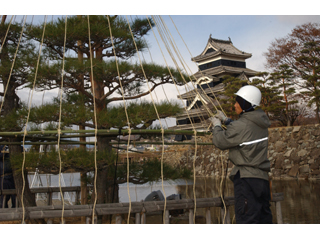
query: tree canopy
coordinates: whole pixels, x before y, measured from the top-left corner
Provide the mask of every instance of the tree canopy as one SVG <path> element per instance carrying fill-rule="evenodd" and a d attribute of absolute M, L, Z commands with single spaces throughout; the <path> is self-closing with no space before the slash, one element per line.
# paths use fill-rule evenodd
<path fill-rule="evenodd" d="M 313 97 L 309 100 L 309 105 L 316 104 L 315 113 L 318 122 L 320 123 L 319 110 L 320 112 L 320 77 L 319 73 L 320 63 L 320 23 L 307 23 L 294 28 L 291 33 L 284 37 L 276 39 L 273 41 L 265 54 L 267 61 L 266 66 L 273 71 L 279 71 L 281 66 L 286 65 L 290 70 L 291 68 L 294 79 L 295 86 L 301 87 L 301 92 Z"/>
<path fill-rule="evenodd" d="M 133 20 L 129 23 L 121 16 L 72 16 L 67 19 L 60 18 L 45 25 L 43 23 L 34 25 L 28 24 L 24 27 L 20 48 L 16 48 L 22 27 L 19 23 L 12 25 L 1 55 L 0 76 L 4 89 L 8 86 L 8 90 L 4 103 L 9 104 L 7 114 L 1 118 L 1 129 L 7 131 L 21 131 L 25 124 L 28 111 L 26 104 L 22 103 L 16 93 L 19 88 L 31 88 L 35 80 L 36 91 L 41 91 L 61 89 L 63 79 L 63 91 L 61 123 L 62 128 L 77 125 L 81 129 L 98 127 L 98 129 L 123 128 L 128 126 L 125 110 L 123 105 L 125 100 L 129 121 L 130 128 L 148 128 L 157 117 L 163 118 L 174 115 L 182 110 L 176 102 L 159 102 L 154 105 L 150 102 L 140 100 L 142 96 L 147 96 L 159 86 L 165 84 L 174 84 L 182 85 L 187 77 L 174 68 L 169 69 L 158 64 L 143 62 L 142 66 L 138 63 L 132 62 L 132 58 L 146 49 L 147 44 L 143 37 L 147 34 L 154 25 L 151 19 L 142 18 Z M 98 156 L 97 188 L 98 204 L 110 200 L 108 188 L 113 187 L 113 178 L 112 174 L 115 162 L 115 152 L 112 148 L 111 141 L 113 137 L 97 135 Z M 40 129 L 41 124 L 47 124 L 47 128 L 54 128 L 59 120 L 60 104 L 60 98 L 55 98 L 51 101 L 31 108 L 29 122 L 36 129 Z M 41 156 L 37 153 L 31 151 L 25 162 L 30 168 L 41 167 L 46 171 L 53 172 L 57 170 L 57 154 L 53 151 L 49 151 Z M 90 166 L 83 161 L 94 153 L 87 149 L 81 148 L 74 152 L 70 151 L 62 157 L 65 163 L 63 169 L 74 168 L 82 172 L 93 170 Z M 142 182 L 154 179 L 156 175 L 152 175 L 152 168 L 147 163 L 132 171 L 136 178 L 129 178 L 138 182 L 138 178 L 143 178 Z M 184 176 L 188 175 L 183 170 L 166 168 L 165 178 Z M 57 133 L 49 136 L 41 136 L 27 137 L 27 141 L 57 141 Z M 11 76 L 11 81 L 7 81 L 15 49 L 19 49 L 14 69 Z M 39 46 L 44 33 L 43 44 L 39 67 L 36 67 Z M 2 23 L 0 31 L 1 42 L 9 25 Z M 122 168 L 118 168 L 118 183 L 124 179 Z M 12 156 L 12 161 L 21 162 L 21 156 Z M 11 147 L 10 153 L 14 154 L 20 152 Z M 22 138 L 16 138 L 9 141 L 20 142 Z M 20 164 L 13 164 L 18 171 Z M 94 110 L 97 114 L 97 120 L 94 116 Z M 118 59 L 116 63 L 114 53 Z M 9 97 L 14 100 L 8 101 Z M 112 29 L 112 40 L 110 33 Z"/>

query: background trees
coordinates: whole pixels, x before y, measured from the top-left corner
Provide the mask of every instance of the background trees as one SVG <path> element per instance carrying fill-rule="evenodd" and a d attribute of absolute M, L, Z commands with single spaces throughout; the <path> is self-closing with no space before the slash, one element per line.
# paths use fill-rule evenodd
<path fill-rule="evenodd" d="M 225 89 L 224 94 L 227 98 L 221 98 L 220 100 L 222 104 L 221 106 L 225 111 L 228 117 L 232 118 L 233 119 L 238 118 L 238 115 L 235 113 L 234 108 L 235 101 L 236 95 L 233 93 L 235 93 L 243 86 L 248 84 L 248 82 L 249 81 L 230 76 L 226 76 L 223 78 L 223 82 L 225 85 Z"/>
<path fill-rule="evenodd" d="M 320 97 L 319 93 L 320 89 L 319 71 L 320 47 L 320 25 L 317 23 L 307 23 L 294 28 L 291 33 L 284 37 L 275 40 L 268 49 L 268 50 L 265 54 L 267 61 L 267 67 L 274 71 L 279 71 L 280 66 L 287 65 L 289 70 L 291 68 L 294 79 L 295 86 L 300 88 L 301 93 L 311 96 L 311 98 L 308 103 L 309 105 L 316 104 L 315 113 L 317 121 L 320 123 L 319 113 L 320 109 Z"/>

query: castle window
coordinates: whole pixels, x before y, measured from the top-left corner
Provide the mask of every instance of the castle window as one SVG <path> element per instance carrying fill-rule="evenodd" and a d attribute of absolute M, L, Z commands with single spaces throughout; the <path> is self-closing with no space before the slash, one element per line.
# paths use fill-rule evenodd
<path fill-rule="evenodd" d="M 218 60 L 207 63 L 200 65 L 199 66 L 199 70 L 204 70 L 208 69 L 222 65 L 223 66 L 229 66 L 241 68 L 246 68 L 246 64 L 245 62 L 235 61 L 227 60 L 223 59 L 219 59 L 221 60 Z"/>

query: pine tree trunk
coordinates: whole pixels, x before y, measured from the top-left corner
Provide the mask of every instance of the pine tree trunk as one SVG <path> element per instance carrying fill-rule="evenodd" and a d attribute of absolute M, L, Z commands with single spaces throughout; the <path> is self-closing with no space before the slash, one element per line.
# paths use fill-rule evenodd
<path fill-rule="evenodd" d="M 81 205 L 85 205 L 88 203 L 88 199 L 87 180 L 87 172 L 85 171 L 80 173 L 81 187 Z M 78 59 L 80 64 L 82 65 L 83 63 L 83 52 L 81 51 L 82 49 L 82 41 L 78 40 L 80 41 L 77 41 L 77 45 L 79 46 L 78 55 Z M 84 79 L 83 75 L 80 75 L 79 77 L 79 81 L 81 85 L 80 88 L 83 89 L 84 87 Z M 86 141 L 86 137 L 80 137 L 80 142 L 84 142 Z M 86 217 L 81 217 L 82 224 L 86 222 Z M 79 125 L 79 130 L 85 130 L 85 126 Z M 86 149 L 86 145 L 80 145 L 80 149 Z M 78 19 L 82 19 L 82 15 L 77 15 Z M 79 92 L 80 96 L 82 94 L 80 90 Z"/>
<path fill-rule="evenodd" d="M 21 200 L 23 186 L 25 186 L 24 191 L 23 198 L 23 202 L 25 207 L 36 206 L 35 195 L 31 193 L 29 186 L 28 176 L 28 172 L 24 168 L 24 182 L 22 176 L 21 167 L 17 167 L 19 168 L 13 168 L 13 173 L 15 185 L 15 187 L 17 191 L 17 194 L 18 204 L 20 208 L 22 205 L 22 198 Z M 9 151 L 11 156 L 14 155 L 22 154 L 21 149 L 22 151 L 22 147 L 19 145 L 10 145 L 9 147 Z M 8 141 L 12 142 L 17 142 L 18 140 L 14 138 L 13 138 Z"/>
<path fill-rule="evenodd" d="M 320 109 L 319 103 L 316 103 L 316 117 L 317 123 L 320 123 L 320 119 L 319 115 Z"/>

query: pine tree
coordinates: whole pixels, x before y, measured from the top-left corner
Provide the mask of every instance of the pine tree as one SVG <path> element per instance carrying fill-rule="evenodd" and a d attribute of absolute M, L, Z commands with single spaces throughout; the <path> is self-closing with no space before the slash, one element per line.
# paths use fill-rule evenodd
<path fill-rule="evenodd" d="M 228 117 L 232 118 L 233 119 L 238 118 L 237 114 L 234 110 L 235 99 L 236 97 L 235 93 L 243 86 L 248 84 L 248 82 L 249 81 L 230 76 L 226 76 L 223 78 L 223 82 L 225 86 L 224 89 L 224 97 L 222 97 L 220 101 L 222 102 L 222 107 L 225 111 Z"/>
<path fill-rule="evenodd" d="M 64 75 L 64 81 L 63 124 L 67 126 L 75 125 L 93 128 L 97 125 L 98 129 L 122 128 L 128 126 L 123 105 L 113 104 L 124 100 L 134 100 L 150 94 L 140 64 L 133 64 L 128 60 L 136 55 L 136 49 L 126 20 L 119 16 L 109 17 L 115 49 L 119 65 L 120 80 L 124 89 L 123 98 L 119 81 L 117 69 L 111 42 L 108 16 L 90 16 L 91 52 L 89 46 L 87 17 L 68 17 L 67 26 L 66 50 L 68 54 L 65 60 Z M 37 88 L 41 90 L 60 88 L 65 25 L 65 19 L 60 19 L 47 25 L 44 42 L 45 46 L 43 60 L 38 72 Z M 157 117 L 152 103 L 131 101 L 127 105 L 131 128 L 135 128 L 139 123 L 146 129 Z M 110 157 L 110 161 L 99 166 L 97 178 L 97 203 L 109 202 L 112 200 L 110 194 L 113 183 L 112 168 L 115 160 Z M 173 79 L 166 68 L 155 64 L 148 64 L 144 62 L 143 67 L 152 92 L 158 86 L 168 83 L 173 83 Z M 138 50 L 143 51 L 146 47 L 146 42 L 141 38 L 149 32 L 150 28 L 149 19 L 137 19 L 130 23 Z M 177 103 L 158 103 L 157 107 L 160 117 L 164 118 L 173 115 L 181 110 Z M 105 156 L 113 156 L 110 142 L 112 138 L 99 135 L 97 139 L 98 152 Z M 44 111 L 51 109 L 52 114 L 46 115 L 46 121 L 57 121 L 59 98 L 53 103 L 33 110 L 33 115 L 37 116 L 37 111 Z M 43 26 L 28 26 L 28 35 L 32 40 L 40 41 Z M 95 88 L 95 97 L 97 116 L 97 122 L 95 122 L 93 112 L 93 100 L 92 88 L 93 84 Z M 182 78 L 176 69 L 171 69 L 172 74 L 178 84 L 183 84 Z M 94 69 L 92 76 L 90 58 L 92 57 Z M 36 117 L 32 118 L 36 121 Z"/>
<path fill-rule="evenodd" d="M 293 80 L 294 76 L 293 71 L 287 64 L 284 64 L 279 66 L 278 70 L 271 73 L 271 78 L 273 82 L 273 85 L 279 89 L 280 93 L 283 97 L 284 109 L 280 113 L 279 119 L 282 124 L 287 126 L 291 126 L 293 123 L 293 119 L 291 119 L 291 112 L 295 111 L 295 109 L 289 106 L 298 102 L 289 97 L 296 93 L 296 91 L 294 87 L 294 83 Z"/>
<path fill-rule="evenodd" d="M 252 79 L 252 85 L 253 85 L 259 88 L 262 94 L 260 108 L 265 111 L 265 112 L 270 119 L 274 120 L 274 116 L 277 116 L 279 112 L 283 109 L 283 104 L 281 104 L 280 99 L 282 98 L 280 95 L 280 91 L 279 91 L 277 86 L 274 86 L 272 78 L 270 78 L 270 74 L 267 72 L 261 72 L 257 74 L 257 77 Z"/>
<path fill-rule="evenodd" d="M 299 65 L 302 70 L 301 74 L 304 81 L 303 83 L 299 84 L 303 89 L 307 89 L 303 93 L 312 97 L 308 104 L 310 106 L 315 103 L 316 107 L 316 118 L 318 123 L 320 123 L 320 115 L 319 117 L 320 111 L 320 41 L 311 41 L 304 44 L 304 49 L 301 50 L 301 55 L 296 59 Z"/>

